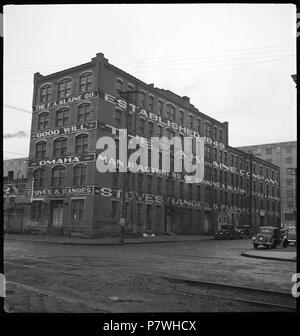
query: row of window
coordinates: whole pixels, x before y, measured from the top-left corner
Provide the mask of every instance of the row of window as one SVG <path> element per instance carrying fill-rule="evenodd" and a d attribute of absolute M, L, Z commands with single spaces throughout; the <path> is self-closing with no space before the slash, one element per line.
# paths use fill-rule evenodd
<path fill-rule="evenodd" d="M 217 129 L 217 127 L 213 127 L 213 133 L 210 123 L 206 122 L 204 124 L 204 135 L 207 137 L 220 142 L 223 143 L 224 139 L 223 138 L 223 129 Z M 189 114 L 189 120 L 188 127 L 191 129 L 196 129 L 197 132 L 202 133 L 201 126 L 201 121 L 198 117 L 195 121 L 193 116 Z M 115 123 L 117 127 L 122 127 L 122 112 L 119 108 L 115 108 Z M 140 134 L 145 134 L 145 118 L 139 118 L 139 126 L 137 130 Z M 167 119 L 172 120 L 170 121 L 175 121 L 174 112 L 171 108 L 167 110 L 166 115 Z M 129 114 L 127 124 L 129 132 L 132 130 L 132 124 L 133 118 L 132 114 Z M 148 135 L 149 137 L 153 136 L 153 123 L 149 121 L 148 126 Z M 180 111 L 180 117 L 178 123 L 183 126 L 184 124 L 184 111 Z M 158 133 L 162 133 L 162 127 L 158 125 Z M 169 111 L 173 111 L 172 113 Z M 196 125 L 195 123 L 196 120 Z"/>
<path fill-rule="evenodd" d="M 82 199 L 78 199 L 76 200 L 72 200 L 71 203 L 71 220 L 75 222 L 79 221 L 83 218 L 84 210 L 84 200 Z M 34 221 L 40 221 L 42 218 L 42 201 L 33 201 L 31 207 L 31 220 Z"/>
<path fill-rule="evenodd" d="M 154 178 L 154 176 L 150 175 L 146 175 L 146 189 L 144 186 L 144 174 L 138 173 L 136 178 L 137 190 L 139 192 L 143 192 L 145 189 L 147 193 L 153 193 L 154 182 L 152 181 L 156 180 L 156 193 L 161 195 L 162 189 L 162 183 L 163 181 L 161 177 Z M 185 196 L 185 191 L 187 188 L 188 194 L 188 198 L 191 199 L 193 198 L 193 191 L 196 190 L 197 200 L 201 200 L 201 185 L 187 184 L 181 181 L 178 184 L 178 190 L 180 198 Z M 262 182 L 253 181 L 253 192 L 265 193 L 269 196 L 276 197 L 274 196 L 280 197 L 280 190 L 281 189 L 277 188 L 277 194 L 274 185 L 270 189 L 269 185 L 264 186 Z M 230 185 L 233 187 L 238 187 L 242 189 L 246 188 L 249 192 L 249 179 L 246 180 L 246 186 L 244 185 L 245 177 L 236 175 L 235 179 L 233 174 L 229 173 L 231 176 L 231 181 Z M 166 180 L 165 185 L 166 189 L 165 194 L 174 196 L 175 186 L 175 180 Z M 112 184 L 113 188 L 118 188 L 120 184 L 120 173 L 116 172 L 112 174 Z M 126 186 L 127 190 L 131 190 L 134 189 L 133 183 L 134 183 L 133 177 L 133 173 L 127 173 L 126 181 L 127 185 Z M 226 188 L 228 186 L 227 171 L 223 174 L 220 174 L 220 179 L 219 181 L 221 185 L 224 184 Z M 205 186 L 206 193 L 211 193 L 211 187 Z M 210 196 L 206 195 L 206 199 L 210 199 Z M 238 193 L 236 197 L 241 197 Z M 207 179 L 207 176 L 204 177 Z"/>
<path fill-rule="evenodd" d="M 68 78 L 66 78 L 58 82 L 57 87 L 57 97 L 58 99 L 70 96 L 72 93 L 72 79 Z M 79 92 L 81 93 L 86 92 L 92 90 L 92 74 L 91 72 L 87 72 L 80 75 L 79 80 Z M 43 103 L 47 103 L 50 101 L 55 99 L 54 95 L 53 94 L 53 85 L 49 84 L 44 84 L 40 89 L 40 102 Z"/>
<path fill-rule="evenodd" d="M 66 167 L 62 166 L 57 166 L 52 168 L 51 175 L 51 187 L 61 187 L 65 186 L 66 180 Z M 85 186 L 87 181 L 87 166 L 84 164 L 78 164 L 73 167 L 73 186 Z M 34 188 L 41 188 L 45 187 L 45 168 L 38 168 L 34 170 Z"/>
<path fill-rule="evenodd" d="M 60 138 L 56 138 L 53 142 L 53 157 L 62 157 L 67 155 L 67 140 L 69 140 L 65 137 L 58 137 Z M 75 137 L 75 148 L 74 150 L 75 154 L 84 154 L 88 153 L 88 135 L 86 134 L 80 134 L 76 136 Z M 35 158 L 38 159 L 43 159 L 47 158 L 47 140 L 42 140 L 36 143 Z"/>
<path fill-rule="evenodd" d="M 70 122 L 70 109 L 66 107 L 65 107 L 56 111 L 54 118 L 55 118 L 55 127 L 60 127 L 68 125 Z M 80 123 L 85 123 L 91 120 L 91 105 L 88 103 L 83 103 L 79 105 L 78 104 L 77 115 L 77 122 Z M 43 112 L 38 115 L 37 125 L 37 129 L 39 130 L 43 130 L 48 128 L 49 126 L 49 121 L 51 117 L 50 118 L 49 112 Z"/>

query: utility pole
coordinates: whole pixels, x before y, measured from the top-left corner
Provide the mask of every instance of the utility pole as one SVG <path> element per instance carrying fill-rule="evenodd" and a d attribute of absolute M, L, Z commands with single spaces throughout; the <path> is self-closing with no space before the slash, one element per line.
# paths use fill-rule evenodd
<path fill-rule="evenodd" d="M 127 170 L 124 174 L 123 183 L 123 188 L 121 202 L 120 207 L 121 205 L 120 214 L 120 242 L 124 242 L 125 222 L 125 212 L 126 192 L 128 181 L 128 172 Z M 129 155 L 128 146 L 128 130 L 129 108 L 129 104 L 132 103 L 132 99 L 131 94 L 135 94 L 140 92 L 138 91 L 122 91 L 118 90 L 118 95 L 126 101 L 125 118 L 125 128 L 127 132 L 127 147 L 126 149 L 127 153 L 126 157 L 128 162 L 128 153 Z M 128 170 L 128 167 L 127 162 L 122 163 L 125 164 Z"/>

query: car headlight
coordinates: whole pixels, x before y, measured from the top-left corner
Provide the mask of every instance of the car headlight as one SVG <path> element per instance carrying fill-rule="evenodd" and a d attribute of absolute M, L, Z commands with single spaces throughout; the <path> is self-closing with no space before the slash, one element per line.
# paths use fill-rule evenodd
<path fill-rule="evenodd" d="M 252 237 L 252 240 L 256 240 L 256 237 Z"/>

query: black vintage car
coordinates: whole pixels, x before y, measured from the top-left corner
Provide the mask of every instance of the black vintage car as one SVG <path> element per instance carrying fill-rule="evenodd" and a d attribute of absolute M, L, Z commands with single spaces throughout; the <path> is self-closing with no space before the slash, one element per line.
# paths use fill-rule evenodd
<path fill-rule="evenodd" d="M 276 227 L 267 226 L 264 226 L 260 227 L 259 232 L 252 238 L 252 242 L 255 249 L 260 245 L 262 245 L 271 248 L 276 248 L 281 242 L 281 232 L 280 228 Z"/>
<path fill-rule="evenodd" d="M 234 226 L 235 225 L 231 225 L 227 224 L 228 225 L 221 225 L 220 229 L 215 233 L 215 239 L 237 239 L 239 238 L 239 234 L 236 230 Z"/>
<path fill-rule="evenodd" d="M 248 239 L 252 237 L 253 233 L 253 232 L 250 225 L 243 225 L 245 226 L 240 226 L 236 228 L 237 233 L 238 231 L 239 237 L 239 238 L 244 239 Z"/>

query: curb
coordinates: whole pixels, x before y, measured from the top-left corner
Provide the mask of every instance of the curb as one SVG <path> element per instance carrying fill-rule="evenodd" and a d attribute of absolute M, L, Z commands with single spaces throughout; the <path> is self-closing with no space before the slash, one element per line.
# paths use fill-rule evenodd
<path fill-rule="evenodd" d="M 259 259 L 272 260 L 282 261 L 291 262 L 296 262 L 296 258 L 294 259 L 290 259 L 289 257 L 289 259 L 277 257 L 267 257 L 259 255 L 255 256 L 256 255 L 252 255 L 245 253 L 241 253 L 242 256 L 246 257 Z"/>
<path fill-rule="evenodd" d="M 54 245 L 59 245 L 80 246 L 105 246 L 124 245 L 128 245 L 149 244 L 167 243 L 186 242 L 197 242 L 213 240 L 213 238 L 197 240 L 180 240 L 164 241 L 160 241 L 130 242 L 126 242 L 122 243 L 118 242 L 108 243 L 86 243 L 58 242 L 46 242 L 38 241 L 14 239 L 10 238 L 6 240 L 17 241 L 28 242 L 37 244 Z"/>

